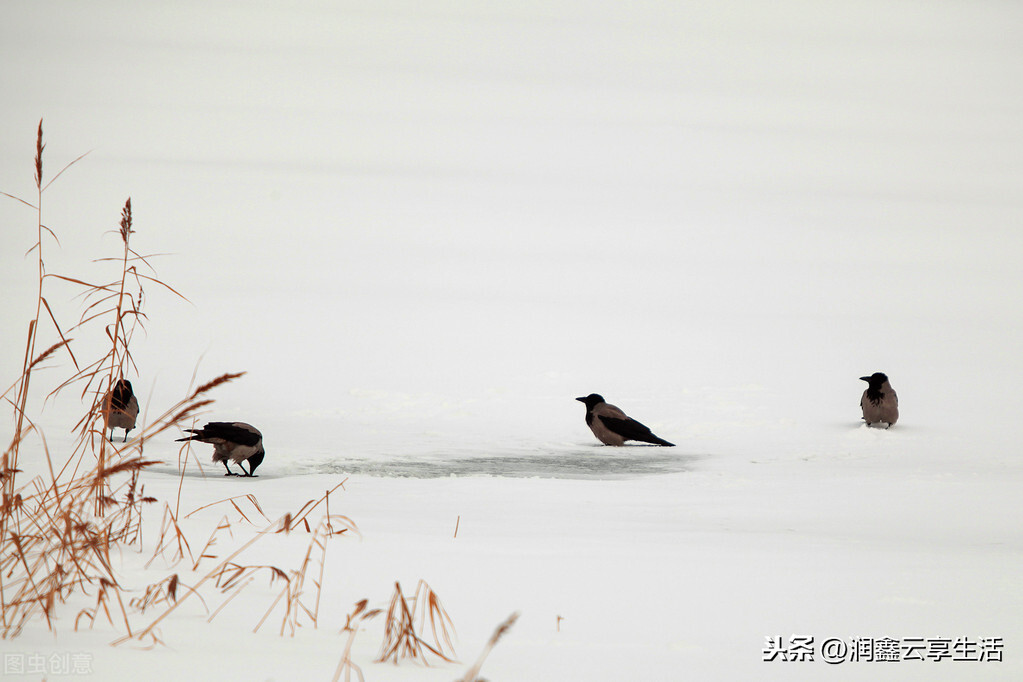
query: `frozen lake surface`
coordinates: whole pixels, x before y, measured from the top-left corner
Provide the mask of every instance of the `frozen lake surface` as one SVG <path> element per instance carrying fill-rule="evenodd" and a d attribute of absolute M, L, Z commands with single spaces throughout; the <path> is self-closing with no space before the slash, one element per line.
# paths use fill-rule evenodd
<path fill-rule="evenodd" d="M 426 479 L 453 476 L 483 476 L 517 478 L 559 478 L 593 480 L 607 480 L 683 472 L 691 469 L 700 457 L 692 455 L 666 454 L 654 446 L 631 446 L 613 454 L 604 452 L 605 448 L 596 445 L 593 449 L 574 451 L 565 449 L 526 453 L 511 452 L 489 455 L 453 452 L 437 452 L 431 456 L 419 458 L 402 457 L 384 460 L 372 459 L 348 459 L 311 466 L 309 473 L 342 474 Z"/>
<path fill-rule="evenodd" d="M 208 378 L 244 370 L 200 419 L 247 421 L 262 430 L 268 455 L 256 479 L 226 478 L 202 445 L 186 461 L 173 437 L 146 442 L 146 493 L 160 500 L 147 517 L 143 548 L 119 555 L 117 573 L 132 596 L 175 573 L 190 586 L 202 577 L 184 562 L 150 561 L 165 503 L 181 508 L 182 527 L 197 552 L 227 517 L 232 529 L 213 550 L 222 558 L 278 519 L 343 482 L 330 504 L 360 530 L 328 544 L 321 624 L 281 637 L 275 624 L 252 632 L 280 589 L 258 581 L 211 619 L 225 595 L 210 589 L 162 623 L 159 648 L 110 647 L 120 631 L 106 622 L 75 632 L 74 616 L 94 603 L 83 597 L 66 606 L 52 635 L 41 622 L 2 647 L 19 656 L 85 654 L 97 679 L 199 679 L 330 680 L 340 656 L 345 615 L 360 598 L 384 609 L 396 579 L 407 588 L 424 578 L 437 592 L 458 627 L 458 665 L 375 664 L 383 623 L 369 622 L 352 650 L 368 681 L 450 681 L 463 674 L 497 625 L 515 610 L 523 614 L 481 671 L 490 680 L 936 680 L 1023 680 L 1023 532 L 1021 526 L 1023 375 L 1023 7 L 997 2 L 819 4 L 805 1 L 610 4 L 452 3 L 142 3 L 9 0 L 0 27 L 0 190 L 31 200 L 35 126 L 44 118 L 46 179 L 87 151 L 44 195 L 44 222 L 61 240 L 44 244 L 47 272 L 107 282 L 120 209 L 132 197 L 135 246 L 189 302 L 147 285 L 131 377 L 148 421 Z M 35 302 L 35 212 L 0 196 L 0 386 L 14 382 Z M 819 645 L 830 638 L 1000 640 L 1002 662 L 824 663 Z M 575 396 L 598 391 L 678 447 L 602 448 L 590 434 Z M 75 390 L 43 402 L 69 369 L 63 355 L 35 379 L 32 407 L 51 453 L 67 453 L 82 404 Z M 884 370 L 899 393 L 902 418 L 889 432 L 859 422 L 860 376 Z M 267 534 L 237 560 L 289 570 L 301 564 L 306 536 Z M 766 637 L 816 637 L 816 661 L 764 663 Z M 82 315 L 77 290 L 51 279 L 46 298 L 67 329 Z M 101 329 L 75 330 L 78 357 L 91 358 L 106 342 Z M 26 475 L 45 471 L 44 442 L 32 440 Z M 260 523 L 246 523 L 228 498 Z"/>

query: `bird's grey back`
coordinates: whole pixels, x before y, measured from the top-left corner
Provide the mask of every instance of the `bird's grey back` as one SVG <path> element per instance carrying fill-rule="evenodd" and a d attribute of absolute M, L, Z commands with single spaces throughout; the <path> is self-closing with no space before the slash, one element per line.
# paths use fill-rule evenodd
<path fill-rule="evenodd" d="M 614 405 L 605 402 L 597 405 L 593 408 L 593 413 L 602 417 L 609 417 L 621 419 L 628 419 L 628 416 L 621 409 Z"/>

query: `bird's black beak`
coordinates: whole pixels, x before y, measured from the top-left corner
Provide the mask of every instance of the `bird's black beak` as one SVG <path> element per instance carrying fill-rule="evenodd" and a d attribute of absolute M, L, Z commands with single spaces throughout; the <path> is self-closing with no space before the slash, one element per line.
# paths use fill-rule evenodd
<path fill-rule="evenodd" d="M 860 377 L 860 380 L 870 383 L 870 377 L 864 376 L 866 377 Z"/>
<path fill-rule="evenodd" d="M 577 397 L 575 400 L 586 403 L 586 398 L 584 397 Z"/>

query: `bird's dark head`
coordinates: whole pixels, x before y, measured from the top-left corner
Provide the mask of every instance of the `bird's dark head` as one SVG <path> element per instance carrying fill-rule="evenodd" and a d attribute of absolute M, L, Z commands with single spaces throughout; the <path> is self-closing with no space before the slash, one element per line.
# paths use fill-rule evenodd
<path fill-rule="evenodd" d="M 597 405 L 605 402 L 604 398 L 600 395 L 594 393 L 587 396 L 575 398 L 576 400 L 585 403 L 587 410 L 591 410 Z"/>
<path fill-rule="evenodd" d="M 261 464 L 264 458 L 265 454 L 265 450 L 261 450 L 254 454 L 244 461 L 248 463 L 250 475 L 254 474 L 255 469 Z"/>
<path fill-rule="evenodd" d="M 867 382 L 871 389 L 879 389 L 888 379 L 887 375 L 881 372 L 877 372 L 869 376 L 860 377 L 860 380 Z"/>
<path fill-rule="evenodd" d="M 125 410 L 133 395 L 132 388 L 130 382 L 124 379 L 119 379 L 114 385 L 111 395 L 111 399 L 112 407 L 118 410 Z"/>

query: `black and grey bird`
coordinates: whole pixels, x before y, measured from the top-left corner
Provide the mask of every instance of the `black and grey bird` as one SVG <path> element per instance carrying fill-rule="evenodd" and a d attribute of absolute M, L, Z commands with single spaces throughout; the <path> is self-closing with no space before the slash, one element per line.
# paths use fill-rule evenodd
<path fill-rule="evenodd" d="M 124 442 L 126 442 L 129 431 L 135 428 L 137 418 L 139 411 L 139 404 L 134 394 L 130 381 L 120 378 L 115 384 L 113 390 L 108 393 L 106 399 L 106 408 L 109 412 L 108 417 L 108 425 L 111 431 L 109 440 L 113 441 L 113 432 L 116 427 L 124 429 Z"/>
<path fill-rule="evenodd" d="M 598 439 L 606 445 L 621 446 L 627 441 L 632 440 L 663 446 L 674 446 L 674 444 L 660 438 L 653 434 L 650 429 L 641 423 L 629 417 L 619 408 L 606 402 L 602 396 L 597 393 L 575 399 L 586 404 L 586 423 Z"/>
<path fill-rule="evenodd" d="M 863 417 L 869 427 L 875 424 L 886 424 L 885 428 L 889 428 L 897 422 L 899 415 L 897 393 L 893 390 L 886 373 L 877 372 L 869 376 L 859 377 L 868 383 L 868 387 L 862 395 L 860 404 Z"/>
<path fill-rule="evenodd" d="M 235 462 L 246 476 L 253 476 L 255 470 L 263 461 L 265 454 L 260 431 L 247 423 L 237 422 L 209 422 L 201 429 L 183 429 L 194 435 L 176 440 L 180 442 L 194 440 L 214 445 L 213 462 L 223 462 L 228 476 L 240 475 L 231 471 L 227 461 Z M 246 472 L 242 462 L 248 462 L 250 469 Z"/>

